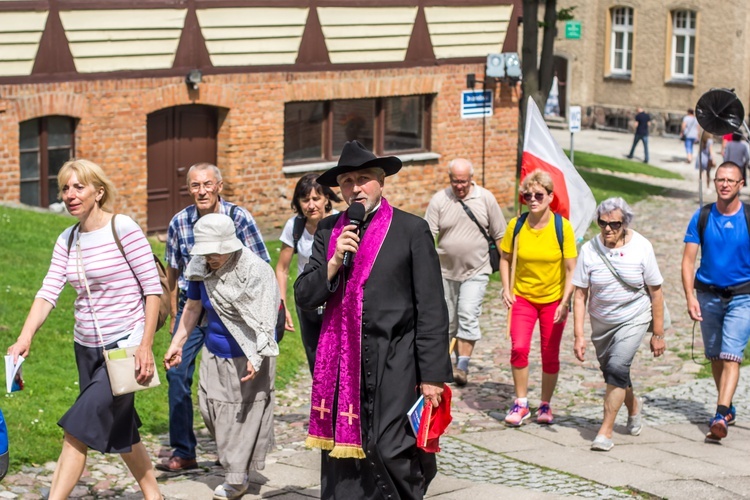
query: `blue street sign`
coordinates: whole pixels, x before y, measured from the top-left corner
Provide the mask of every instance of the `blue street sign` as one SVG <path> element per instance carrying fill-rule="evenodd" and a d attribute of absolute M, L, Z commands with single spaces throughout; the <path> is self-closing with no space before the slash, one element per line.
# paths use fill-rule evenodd
<path fill-rule="evenodd" d="M 488 90 L 480 91 L 467 90 L 462 91 L 461 112 L 461 119 L 474 118 L 480 118 L 484 116 L 493 116 L 492 95 L 492 91 Z"/>

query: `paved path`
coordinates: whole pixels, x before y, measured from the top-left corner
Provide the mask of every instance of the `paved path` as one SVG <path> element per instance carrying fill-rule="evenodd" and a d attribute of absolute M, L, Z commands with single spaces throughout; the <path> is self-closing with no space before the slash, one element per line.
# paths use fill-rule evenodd
<path fill-rule="evenodd" d="M 638 438 L 624 434 L 625 410 L 620 413 L 614 439 L 617 446 L 607 454 L 588 450 L 599 424 L 604 385 L 591 347 L 585 362 L 579 363 L 572 354 L 572 328 L 569 324 L 563 341 L 560 378 L 553 405 L 557 423 L 552 426 L 526 425 L 518 429 L 507 429 L 501 422 L 514 395 L 509 364 L 509 342 L 505 337 L 506 312 L 501 303 L 499 283 L 490 283 L 481 323 L 484 334 L 472 360 L 469 385 L 454 390 L 454 421 L 438 455 L 439 474 L 429 490 L 431 499 L 501 498 L 521 494 L 526 499 L 570 497 L 623 498 L 638 494 L 669 498 L 718 498 L 750 496 L 750 425 L 748 421 L 750 394 L 746 380 L 741 380 L 736 400 L 739 422 L 720 446 L 703 443 L 706 423 L 714 408 L 715 392 L 711 379 L 694 379 L 700 367 L 691 360 L 692 324 L 685 313 L 679 274 L 683 231 L 697 206 L 697 177 L 692 167 L 678 161 L 682 144 L 675 140 L 652 138 L 651 163 L 683 173 L 685 181 L 662 181 L 644 177 L 638 180 L 669 186 L 668 196 L 651 198 L 635 205 L 634 228 L 652 240 L 665 280 L 665 291 L 675 328 L 667 334 L 667 354 L 654 360 L 645 341 L 631 371 L 636 392 L 644 397 L 645 430 Z M 245 498 L 307 499 L 319 497 L 319 454 L 303 447 L 308 410 L 309 375 L 305 373 L 278 395 L 276 426 L 277 448 L 264 471 L 254 477 L 253 489 Z M 81 498 L 109 497 L 141 498 L 119 458 L 92 454 L 86 473 L 74 495 Z M 169 498 L 194 499 L 210 498 L 212 489 L 222 482 L 222 469 L 215 466 L 215 447 L 203 430 L 199 445 L 201 470 L 186 475 L 160 477 L 163 493 Z M 0 498 L 38 498 L 47 493 L 54 462 L 37 468 L 27 467 L 19 474 L 6 478 L 0 488 Z M 620 155 L 629 151 L 631 135 L 586 130 L 575 138 L 578 150 Z M 532 355 L 530 397 L 533 407 L 539 399 L 540 362 Z M 146 441 L 153 457 L 164 451 L 165 435 Z M 555 132 L 567 148 L 567 132 Z M 696 357 L 700 360 L 700 338 L 696 340 Z M 531 352 L 539 353 L 538 340 Z"/>

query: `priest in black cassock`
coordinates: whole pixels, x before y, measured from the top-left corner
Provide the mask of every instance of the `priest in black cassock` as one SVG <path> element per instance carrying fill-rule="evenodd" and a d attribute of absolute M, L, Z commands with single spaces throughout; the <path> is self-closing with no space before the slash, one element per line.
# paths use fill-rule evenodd
<path fill-rule="evenodd" d="M 316 179 L 322 185 L 339 188 L 351 210 L 328 217 L 320 222 L 316 232 L 310 261 L 295 283 L 295 300 L 302 309 L 311 310 L 326 305 L 314 372 L 308 445 L 322 448 L 321 499 L 421 499 L 437 470 L 435 455 L 419 450 L 406 414 L 422 394 L 434 406 L 440 404 L 444 383 L 453 380 L 448 349 L 448 316 L 443 293 L 440 266 L 429 227 L 423 219 L 392 207 L 382 195 L 386 176 L 394 174 L 402 167 L 397 157 L 378 158 L 356 140 L 344 145 L 338 165 Z M 365 214 L 360 225 L 357 220 L 351 205 L 363 204 Z M 343 263 L 348 252 L 352 258 L 348 266 Z"/>

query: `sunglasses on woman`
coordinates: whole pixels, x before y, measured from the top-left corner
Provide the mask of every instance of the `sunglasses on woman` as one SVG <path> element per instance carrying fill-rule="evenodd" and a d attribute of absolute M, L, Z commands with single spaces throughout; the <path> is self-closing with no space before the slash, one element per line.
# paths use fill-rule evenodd
<path fill-rule="evenodd" d="M 623 223 L 622 221 L 606 221 L 599 218 L 597 221 L 598 226 L 603 229 L 607 227 L 608 226 L 614 231 L 618 230 L 622 227 Z"/>
<path fill-rule="evenodd" d="M 524 193 L 523 195 L 523 199 L 527 202 L 531 202 L 532 198 L 536 200 L 537 202 L 541 202 L 544 200 L 545 194 L 546 193 L 537 192 L 535 193 Z"/>

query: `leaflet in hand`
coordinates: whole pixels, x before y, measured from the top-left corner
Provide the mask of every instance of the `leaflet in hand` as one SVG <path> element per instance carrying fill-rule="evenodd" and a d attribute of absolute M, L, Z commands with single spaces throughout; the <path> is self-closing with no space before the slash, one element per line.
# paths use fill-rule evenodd
<path fill-rule="evenodd" d="M 24 387 L 24 383 L 22 377 L 22 373 L 21 366 L 25 359 L 19 355 L 15 364 L 13 362 L 13 355 L 5 355 L 6 390 L 8 394 L 10 393 L 22 390 Z"/>
<path fill-rule="evenodd" d="M 407 413 L 407 416 L 413 430 L 415 437 L 419 436 L 419 430 L 425 402 L 424 396 L 422 394 L 417 401 Z"/>

